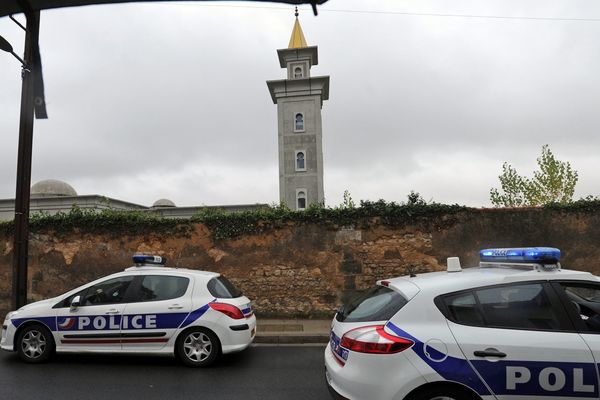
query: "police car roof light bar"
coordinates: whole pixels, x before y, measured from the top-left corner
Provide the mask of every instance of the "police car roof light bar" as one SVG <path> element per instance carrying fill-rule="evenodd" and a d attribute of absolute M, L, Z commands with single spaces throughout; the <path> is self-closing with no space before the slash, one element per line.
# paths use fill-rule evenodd
<path fill-rule="evenodd" d="M 506 268 L 524 270 L 532 270 L 540 272 L 543 271 L 560 271 L 561 267 L 560 263 L 549 264 L 535 263 L 530 263 L 520 262 L 516 263 L 500 262 L 494 261 L 496 262 L 480 262 L 480 268 Z"/>
<path fill-rule="evenodd" d="M 133 262 L 137 265 L 151 264 L 158 265 L 165 265 L 166 263 L 166 258 L 159 256 L 147 255 L 141 254 L 137 254 L 133 256 Z"/>
<path fill-rule="evenodd" d="M 559 262 L 561 254 L 560 250 L 556 248 L 544 247 L 527 247 L 525 248 L 501 248 L 485 249 L 480 251 L 480 262 L 506 263 L 525 263 L 548 264 L 556 264 Z"/>

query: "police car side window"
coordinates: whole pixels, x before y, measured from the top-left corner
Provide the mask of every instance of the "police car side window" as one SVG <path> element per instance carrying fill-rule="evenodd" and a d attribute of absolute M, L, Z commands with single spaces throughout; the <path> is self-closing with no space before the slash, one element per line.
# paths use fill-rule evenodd
<path fill-rule="evenodd" d="M 486 326 L 492 327 L 505 328 L 551 330 L 559 330 L 563 328 L 560 318 L 557 314 L 543 285 L 539 283 L 519 284 L 476 290 L 475 294 L 480 305 Z"/>
<path fill-rule="evenodd" d="M 125 276 L 111 279 L 101 282 L 86 289 L 78 294 L 81 296 L 81 306 L 88 306 L 120 303 L 123 299 L 127 291 L 133 280 L 133 276 Z"/>
<path fill-rule="evenodd" d="M 451 320 L 461 324 L 480 326 L 484 325 L 484 321 L 476 301 L 474 294 L 470 292 L 456 295 L 450 296 L 445 299 L 445 303 Z"/>
<path fill-rule="evenodd" d="M 54 308 L 61 308 L 70 307 L 73 300 L 76 296 L 80 296 L 81 299 L 84 296 L 87 289 L 78 292 L 68 297 L 53 307 Z"/>
<path fill-rule="evenodd" d="M 187 290 L 189 283 L 189 279 L 185 277 L 157 275 L 148 275 L 143 277 L 141 286 L 133 301 L 157 301 L 173 299 L 183 296 Z"/>
<path fill-rule="evenodd" d="M 591 283 L 588 284 L 579 282 L 566 282 L 560 284 L 563 289 L 575 315 L 579 317 L 583 323 L 586 331 L 600 333 L 600 285 Z"/>

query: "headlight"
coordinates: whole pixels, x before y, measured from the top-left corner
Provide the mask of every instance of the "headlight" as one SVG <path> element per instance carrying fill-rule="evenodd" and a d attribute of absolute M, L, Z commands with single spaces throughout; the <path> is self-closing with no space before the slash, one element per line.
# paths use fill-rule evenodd
<path fill-rule="evenodd" d="M 10 319 L 18 314 L 18 311 L 12 311 L 8 313 L 5 318 L 6 320 L 10 320 Z"/>

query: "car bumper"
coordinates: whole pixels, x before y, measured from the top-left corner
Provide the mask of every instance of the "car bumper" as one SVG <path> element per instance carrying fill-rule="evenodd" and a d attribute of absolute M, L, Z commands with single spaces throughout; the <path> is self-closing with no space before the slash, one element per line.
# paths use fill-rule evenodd
<path fill-rule="evenodd" d="M 9 321 L 5 321 L 2 327 L 0 345 L 0 349 L 7 351 L 14 351 L 14 337 L 15 329 L 13 325 Z"/>
<path fill-rule="evenodd" d="M 333 400 L 349 400 L 348 398 L 343 396 L 339 393 L 336 390 L 332 385 L 331 382 L 331 377 L 326 367 L 325 370 L 325 377 L 328 390 Z"/>
<path fill-rule="evenodd" d="M 256 317 L 254 315 L 244 320 L 238 321 L 234 324 L 230 324 L 227 329 L 222 332 L 223 337 L 222 340 L 222 353 L 225 354 L 241 351 L 250 346 L 254 339 L 256 332 Z"/>
<path fill-rule="evenodd" d="M 388 355 L 372 355 L 350 352 L 348 359 L 343 366 L 332 353 L 329 343 L 325 350 L 325 371 L 327 383 L 330 388 L 330 392 L 335 399 L 369 400 L 374 399 L 389 400 L 401 399 L 414 388 L 426 383 L 420 374 L 401 353 Z"/>

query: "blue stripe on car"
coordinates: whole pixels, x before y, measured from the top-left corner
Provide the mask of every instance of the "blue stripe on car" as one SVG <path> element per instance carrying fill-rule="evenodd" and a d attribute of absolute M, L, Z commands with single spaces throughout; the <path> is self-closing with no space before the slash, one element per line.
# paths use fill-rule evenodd
<path fill-rule="evenodd" d="M 503 360 L 492 362 L 485 360 L 471 360 L 474 366 L 482 376 L 496 395 L 543 396 L 550 396 L 586 398 L 593 398 L 598 399 L 598 391 L 596 365 L 588 363 L 541 361 Z M 514 384 L 514 388 L 507 388 L 508 379 L 507 372 L 509 367 L 521 369 L 525 368 L 531 376 L 527 382 L 521 382 Z M 540 377 L 543 370 L 552 371 L 548 376 L 548 381 L 544 390 L 541 382 L 547 380 Z M 556 376 L 556 372 L 565 378 L 561 385 Z M 579 376 L 575 379 L 575 370 L 580 370 Z"/>
<path fill-rule="evenodd" d="M 29 321 L 42 323 L 52 331 L 57 331 L 56 322 L 56 317 L 33 317 L 31 318 L 21 318 L 11 319 L 12 324 L 17 328 L 25 322 Z"/>
<path fill-rule="evenodd" d="M 469 387 L 475 391 L 480 395 L 490 395 L 490 392 L 484 383 L 475 372 L 469 364 L 467 360 L 449 356 L 447 357 L 442 353 L 430 347 L 426 348 L 429 354 L 429 358 L 425 352 L 425 347 L 424 343 L 395 325 L 391 321 L 385 325 L 398 336 L 412 340 L 415 344 L 411 349 L 434 370 L 445 379 L 463 384 Z M 435 362 L 431 359 L 440 360 Z"/>
<path fill-rule="evenodd" d="M 191 312 L 183 322 L 179 328 L 183 328 L 188 326 L 198 319 L 210 308 L 209 304 L 206 304 L 198 309 Z M 212 301 L 214 302 L 216 299 Z"/>
<path fill-rule="evenodd" d="M 112 330 L 167 329 L 174 329 L 187 327 L 204 315 L 210 306 L 207 304 L 189 313 L 156 313 L 113 315 L 85 315 L 71 316 L 49 317 L 14 318 L 10 322 L 17 328 L 26 322 L 38 322 L 44 324 L 50 331 L 79 331 Z M 156 316 L 152 321 L 152 326 L 148 327 L 147 320 L 148 316 Z M 102 319 L 101 323 L 95 326 L 93 321 L 98 318 Z M 134 317 L 141 317 L 136 319 L 135 324 L 133 323 Z M 81 318 L 85 320 L 80 322 Z"/>
<path fill-rule="evenodd" d="M 469 361 L 485 381 L 495 395 L 571 397 L 598 399 L 599 390 L 597 370 L 600 366 L 592 363 L 540 361 L 506 360 L 490 361 L 483 359 L 474 359 Z M 389 321 L 386 326 L 398 336 L 409 339 L 416 343 L 411 349 L 435 371 L 445 379 L 466 385 L 481 395 L 490 395 L 489 390 L 470 366 L 468 360 L 447 356 L 431 347 L 426 348 L 429 356 L 425 353 L 424 343 Z M 514 383 L 510 388 L 507 370 L 511 368 L 526 369 L 530 376 L 527 381 Z M 560 386 L 557 382 L 556 373 L 565 378 Z M 548 382 L 544 382 L 544 389 L 541 376 L 544 369 Z"/>

